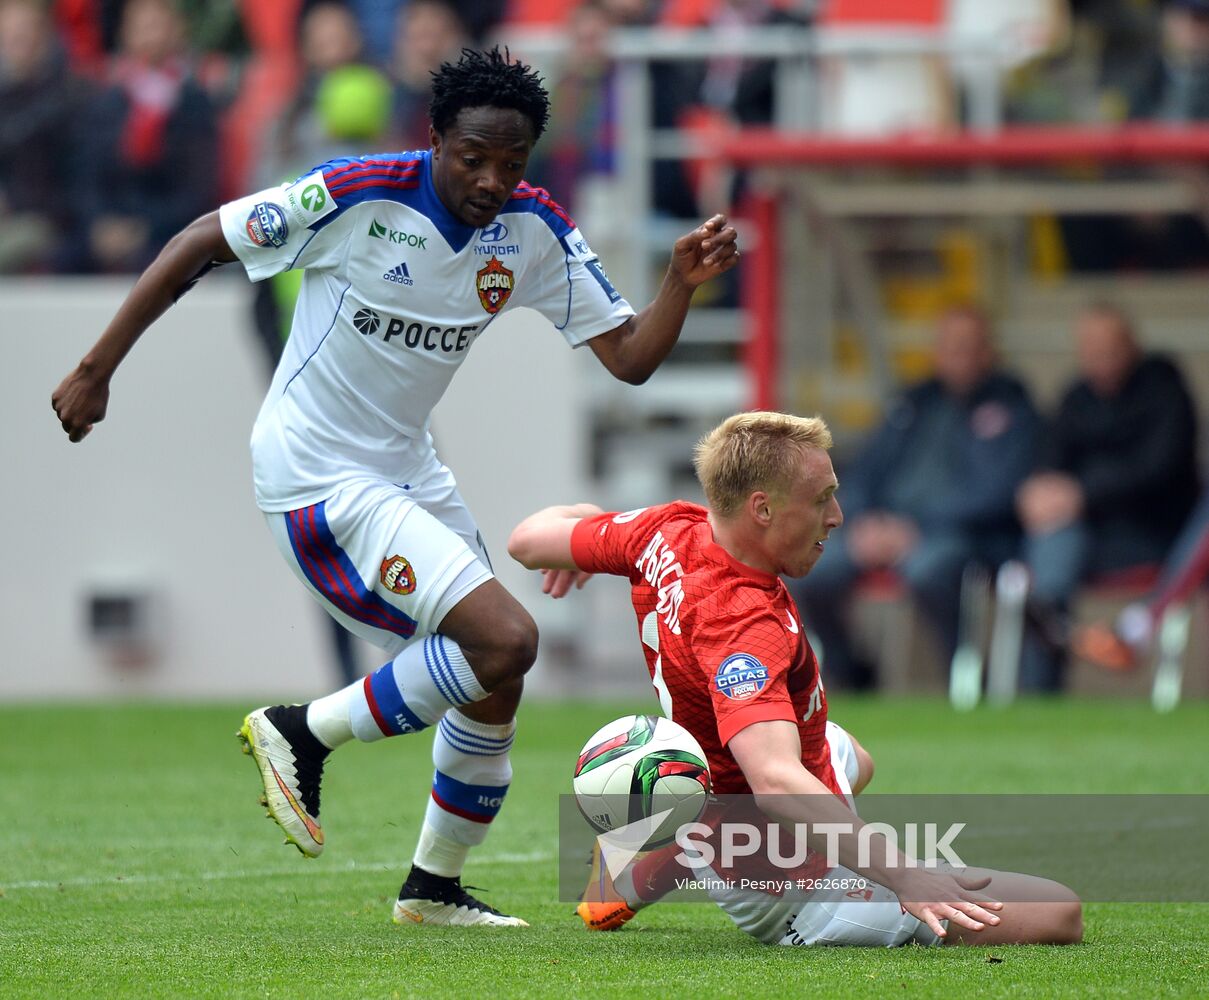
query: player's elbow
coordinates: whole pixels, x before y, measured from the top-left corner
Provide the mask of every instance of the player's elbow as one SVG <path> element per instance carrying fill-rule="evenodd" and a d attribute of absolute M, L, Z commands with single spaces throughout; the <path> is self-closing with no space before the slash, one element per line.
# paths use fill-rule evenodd
<path fill-rule="evenodd" d="M 614 329 L 592 338 L 589 342 L 599 361 L 614 378 L 632 385 L 640 385 L 647 381 L 658 366 L 660 358 L 651 358 L 651 352 L 644 346 L 645 340 L 640 333 L 641 325 L 636 317 L 631 316 L 625 323 Z"/>
<path fill-rule="evenodd" d="M 655 367 L 641 360 L 628 357 L 621 351 L 616 351 L 607 355 L 601 354 L 601 361 L 612 376 L 620 381 L 637 386 L 646 382 L 654 372 Z"/>
<path fill-rule="evenodd" d="M 754 795 L 757 807 L 766 814 L 776 818 L 785 797 L 801 791 L 800 781 L 792 769 L 776 766 L 768 766 L 745 775 Z"/>
<path fill-rule="evenodd" d="M 627 366 L 620 366 L 612 372 L 617 379 L 631 385 L 639 386 L 647 382 L 653 373 L 654 369 L 646 366 L 631 365 Z"/>

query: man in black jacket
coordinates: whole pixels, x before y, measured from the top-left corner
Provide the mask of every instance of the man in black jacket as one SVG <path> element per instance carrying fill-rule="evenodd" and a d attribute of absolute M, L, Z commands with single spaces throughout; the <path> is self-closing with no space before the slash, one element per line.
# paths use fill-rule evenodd
<path fill-rule="evenodd" d="M 1161 562 L 1197 498 L 1195 407 L 1181 375 L 1170 359 L 1141 353 L 1128 316 L 1109 304 L 1094 304 L 1081 311 L 1074 330 L 1081 376 L 1067 389 L 1045 438 L 1038 470 L 1021 485 L 1016 502 L 1027 535 L 1025 554 L 1032 576 L 1032 600 L 1042 620 L 1064 612 L 1080 583 L 1088 577 L 1141 564 Z M 1054 691 L 1062 687 L 1063 657 L 1030 636 L 1022 663 L 1021 686 L 1028 690 Z"/>
<path fill-rule="evenodd" d="M 961 572 L 973 560 L 993 565 L 1013 556 L 1020 534 L 1013 510 L 1013 494 L 1031 466 L 1038 419 L 1025 389 L 1016 379 L 998 370 L 988 319 L 980 309 L 965 307 L 948 310 L 939 320 L 935 343 L 935 376 L 909 389 L 889 407 L 885 420 L 852 464 L 841 471 L 847 523 L 834 537 L 827 556 L 809 576 L 790 586 L 805 621 L 821 642 L 828 684 L 859 687 L 870 682 L 869 670 L 854 659 L 845 619 L 852 587 L 865 571 L 891 568 L 908 584 L 917 603 L 935 626 L 947 664 L 955 647 Z"/>

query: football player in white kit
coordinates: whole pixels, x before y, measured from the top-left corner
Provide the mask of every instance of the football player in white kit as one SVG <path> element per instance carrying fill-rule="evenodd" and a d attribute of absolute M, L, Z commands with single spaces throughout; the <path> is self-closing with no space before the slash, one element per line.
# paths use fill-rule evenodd
<path fill-rule="evenodd" d="M 471 52 L 434 74 L 429 150 L 335 160 L 293 182 L 233 201 L 182 230 L 146 270 L 97 342 L 51 397 L 69 439 L 79 441 L 105 416 L 110 376 L 139 336 L 210 267 L 238 259 L 254 281 L 291 268 L 306 269 L 288 344 L 252 433 L 256 497 L 285 560 L 316 599 L 348 629 L 385 649 L 392 658 L 364 680 L 306 705 L 272 706 L 250 712 L 239 732 L 260 770 L 268 811 L 303 854 L 315 858 L 325 846 L 319 807 L 320 776 L 327 753 L 351 739 L 370 741 L 435 727 L 433 786 L 412 867 L 393 909 L 397 923 L 524 925 L 470 895 L 459 879 L 470 848 L 481 843 L 509 788 L 515 710 L 536 649 L 537 630 L 526 610 L 495 580 L 475 525 L 428 434 L 430 412 L 473 343 L 505 308 L 526 304 L 544 314 L 572 346 L 587 344 L 613 376 L 636 385 L 648 378 L 676 343 L 695 287 L 733 267 L 739 258 L 734 229 L 719 214 L 676 242 L 665 279 L 653 302 L 637 314 L 618 293 L 573 221 L 547 194 L 522 182 L 527 157 L 547 122 L 548 96 L 535 72 L 497 51 Z"/>

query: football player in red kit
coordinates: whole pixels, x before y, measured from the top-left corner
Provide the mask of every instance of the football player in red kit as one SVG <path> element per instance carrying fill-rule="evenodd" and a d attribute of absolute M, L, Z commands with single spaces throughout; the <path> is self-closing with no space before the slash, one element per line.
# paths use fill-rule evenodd
<path fill-rule="evenodd" d="M 545 571 L 544 592 L 559 598 L 598 572 L 628 577 L 640 639 L 663 712 L 690 731 L 706 751 L 716 793 L 752 793 L 767 816 L 783 824 L 847 823 L 853 833 L 839 838 L 839 874 L 866 880 L 870 890 L 856 895 L 830 889 L 815 890 L 805 901 L 757 893 L 716 893 L 714 897 L 741 929 L 768 943 L 895 945 L 911 942 L 1066 943 L 1082 938 L 1081 902 L 1067 889 L 1053 882 L 1011 873 L 914 867 L 870 830 L 873 863 L 858 867 L 857 836 L 862 827 L 851 798 L 872 776 L 872 760 L 850 735 L 827 719 L 827 703 L 817 661 L 780 576 L 804 577 L 822 555 L 828 535 L 844 523 L 830 456 L 831 435 L 821 419 L 760 412 L 735 415 L 702 438 L 693 460 L 709 506 L 678 502 L 612 514 L 590 504 L 545 508 L 518 524 L 509 541 L 509 554 L 529 568 Z M 669 888 L 657 869 L 663 862 L 658 851 L 620 875 L 614 888 L 613 917 L 599 926 L 616 927 Z M 1010 898 L 1030 901 L 1002 903 L 993 897 L 1001 886 Z"/>

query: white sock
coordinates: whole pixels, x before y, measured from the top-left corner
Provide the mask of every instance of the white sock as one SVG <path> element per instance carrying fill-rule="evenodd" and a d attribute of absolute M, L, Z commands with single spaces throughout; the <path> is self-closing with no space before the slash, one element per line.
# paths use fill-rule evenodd
<path fill-rule="evenodd" d="M 413 858 L 414 864 L 432 874 L 450 878 L 460 876 L 470 850 L 470 845 L 462 844 L 439 834 L 426 820 L 423 825 L 419 841 Z"/>
<path fill-rule="evenodd" d="M 439 634 L 433 634 L 413 642 L 392 660 L 362 680 L 331 697 L 342 698 L 351 732 L 360 740 L 370 742 L 388 736 L 417 732 L 437 722 L 449 708 L 481 700 L 488 694 L 478 681 L 459 646 L 450 639 Z"/>
<path fill-rule="evenodd" d="M 349 715 L 349 705 L 351 700 L 363 696 L 363 679 L 358 681 L 330 695 L 316 699 L 308 704 L 306 719 L 308 727 L 318 740 L 331 750 L 353 739 L 354 735 Z"/>
<path fill-rule="evenodd" d="M 455 709 L 450 709 L 440 723 L 433 743 L 434 780 L 420 841 L 413 860 L 416 865 L 435 874 L 451 877 L 459 875 L 470 848 L 484 841 L 491 822 L 498 813 L 511 780 L 512 772 L 508 754 L 515 732 L 515 722 L 499 725 L 480 723 L 470 719 Z"/>

